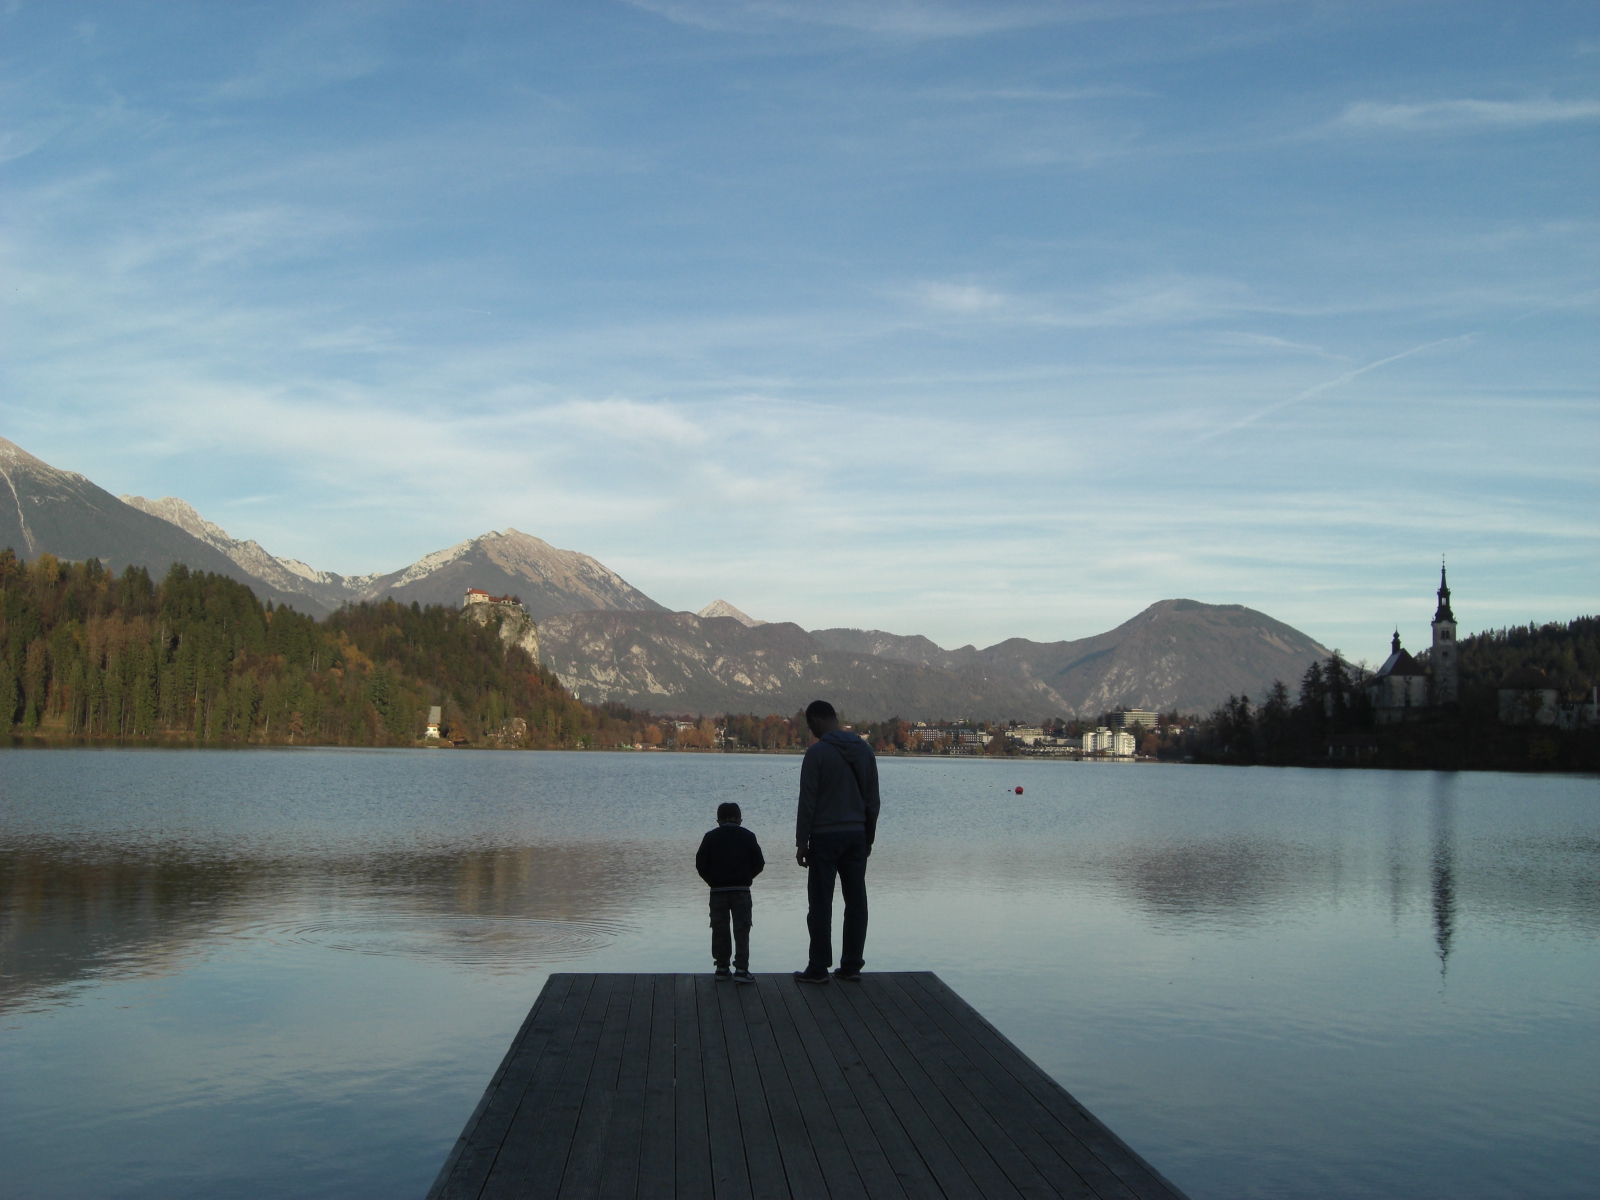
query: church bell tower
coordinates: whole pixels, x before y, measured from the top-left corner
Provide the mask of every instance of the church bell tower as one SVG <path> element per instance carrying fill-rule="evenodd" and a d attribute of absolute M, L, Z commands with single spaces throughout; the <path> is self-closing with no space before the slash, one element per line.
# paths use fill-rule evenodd
<path fill-rule="evenodd" d="M 1455 619 L 1451 608 L 1445 568 L 1441 565 L 1441 584 L 1438 590 L 1438 606 L 1432 622 L 1432 645 L 1431 662 L 1433 677 L 1433 698 L 1435 705 L 1451 704 L 1459 701 L 1459 669 Z"/>

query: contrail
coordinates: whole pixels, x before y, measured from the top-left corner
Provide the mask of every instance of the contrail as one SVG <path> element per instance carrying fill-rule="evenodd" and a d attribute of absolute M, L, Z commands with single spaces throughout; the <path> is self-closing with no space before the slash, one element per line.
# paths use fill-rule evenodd
<path fill-rule="evenodd" d="M 1198 440 L 1204 441 L 1249 425 L 1267 415 L 1310 398 L 1322 392 L 1342 385 L 1366 373 L 1425 350 L 1454 342 L 1469 341 L 1477 335 L 1470 333 L 1425 343 L 1358 368 L 1335 378 L 1313 386 L 1293 396 L 1262 408 L 1228 425 L 1204 435 Z"/>

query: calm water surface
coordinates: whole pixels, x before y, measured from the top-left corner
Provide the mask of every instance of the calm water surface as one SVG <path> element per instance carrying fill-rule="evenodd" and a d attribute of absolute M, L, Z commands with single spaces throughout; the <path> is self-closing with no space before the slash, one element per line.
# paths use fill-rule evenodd
<path fill-rule="evenodd" d="M 789 855 L 797 757 L 325 751 L 228 752 L 0 750 L 0 1194 L 17 1197 L 421 1196 L 550 970 L 708 971 L 704 899 L 691 856 L 719 801 L 738 800 L 773 861 L 757 884 L 753 969 L 785 970 L 804 965 L 803 876 Z M 869 875 L 873 904 L 867 969 L 934 969 L 1191 1196 L 1594 1197 L 1600 1177 L 1600 786 L 1595 779 L 886 759 L 883 820 Z"/>

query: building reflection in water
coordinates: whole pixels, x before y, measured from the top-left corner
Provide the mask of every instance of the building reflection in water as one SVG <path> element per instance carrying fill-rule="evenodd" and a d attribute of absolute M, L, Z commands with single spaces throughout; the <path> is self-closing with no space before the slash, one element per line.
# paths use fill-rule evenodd
<path fill-rule="evenodd" d="M 1446 975 L 1456 920 L 1455 839 L 1455 804 L 1451 777 L 1443 776 L 1435 781 L 1434 791 L 1430 800 L 1431 842 L 1430 882 L 1434 933 L 1442 978 Z"/>

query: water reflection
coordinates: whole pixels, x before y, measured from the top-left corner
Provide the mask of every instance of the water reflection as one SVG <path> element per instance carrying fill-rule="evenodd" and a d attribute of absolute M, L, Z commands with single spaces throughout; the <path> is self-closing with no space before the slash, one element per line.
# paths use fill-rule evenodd
<path fill-rule="evenodd" d="M 466 967 L 503 972 L 583 957 L 603 948 L 634 927 L 624 915 L 635 906 L 645 873 L 626 869 L 637 851 L 601 844 L 313 859 L 149 855 L 124 847 L 43 842 L 0 850 L 0 1007 L 60 1003 L 85 982 L 122 977 L 157 976 L 180 970 L 198 954 L 236 942 L 315 944 L 355 953 L 442 959 Z"/>
<path fill-rule="evenodd" d="M 1233 924 L 1262 920 L 1288 898 L 1327 890 L 1339 876 L 1338 854 L 1303 844 L 1259 838 L 1234 837 L 1175 844 L 1138 844 L 1126 847 L 1106 865 L 1120 891 L 1140 907 L 1162 919 L 1184 923 L 1196 919 L 1211 919 Z"/>
<path fill-rule="evenodd" d="M 1446 976 L 1456 918 L 1454 798 L 1446 785 L 1437 786 L 1430 802 L 1430 814 L 1432 827 L 1430 875 L 1434 938 L 1440 963 L 1441 980 Z"/>

